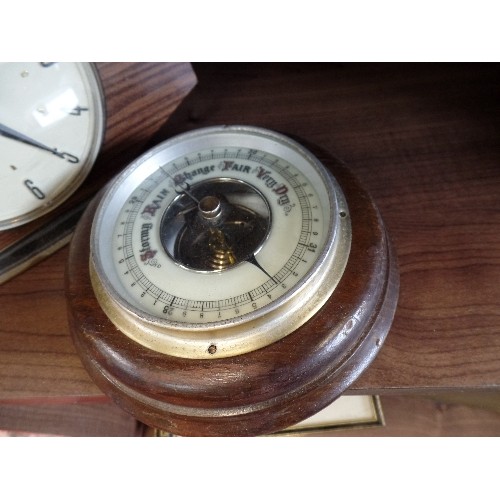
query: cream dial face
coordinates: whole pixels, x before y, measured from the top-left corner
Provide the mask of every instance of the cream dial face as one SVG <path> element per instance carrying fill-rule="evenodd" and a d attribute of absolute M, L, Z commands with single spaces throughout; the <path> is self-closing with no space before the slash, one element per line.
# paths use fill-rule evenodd
<path fill-rule="evenodd" d="M 56 207 L 71 195 L 84 180 L 93 164 L 101 145 L 104 128 L 104 106 L 100 84 L 92 65 L 85 63 L 0 63 L 0 229 L 15 227 L 35 219 Z"/>
<path fill-rule="evenodd" d="M 144 345 L 171 354 L 189 357 L 229 356 L 267 345 L 309 319 L 325 301 L 340 278 L 347 258 L 350 239 L 347 207 L 334 179 L 307 153 L 281 136 L 259 129 L 240 127 L 207 129 L 161 145 L 127 169 L 109 191 L 101 204 L 93 232 L 94 281 L 101 304 L 120 328 Z"/>
<path fill-rule="evenodd" d="M 238 318 L 270 303 L 295 285 L 314 264 L 314 253 L 323 248 L 329 216 L 314 187 L 295 167 L 281 163 L 277 157 L 258 150 L 229 147 L 205 151 L 200 151 L 165 165 L 142 183 L 132 194 L 121 211 L 113 233 L 115 264 L 123 285 L 135 305 L 154 315 L 166 315 L 170 320 L 184 323 L 205 324 Z M 231 209 L 242 207 L 250 211 L 253 207 L 256 221 L 235 221 L 252 227 L 240 234 L 226 234 L 233 228 L 224 222 L 219 226 L 200 223 L 199 233 L 209 233 L 200 237 L 202 246 L 199 266 L 189 264 L 190 259 L 195 261 L 195 242 L 174 253 L 173 248 L 182 229 L 174 232 L 168 243 L 161 240 L 167 224 L 187 225 L 190 213 L 198 210 L 197 203 L 180 189 L 184 186 L 196 200 L 206 200 L 208 195 L 220 200 L 224 196 Z M 259 240 L 248 248 L 248 255 L 238 259 L 233 245 L 245 243 L 258 229 L 260 220 L 257 215 L 264 219 L 261 225 L 268 226 Z M 240 184 L 254 186 L 255 197 L 244 191 L 225 194 L 226 184 L 238 188 Z M 161 207 L 175 213 L 163 221 Z M 200 194 L 203 183 L 207 183 L 206 194 Z M 187 204 L 176 198 L 187 198 Z"/>

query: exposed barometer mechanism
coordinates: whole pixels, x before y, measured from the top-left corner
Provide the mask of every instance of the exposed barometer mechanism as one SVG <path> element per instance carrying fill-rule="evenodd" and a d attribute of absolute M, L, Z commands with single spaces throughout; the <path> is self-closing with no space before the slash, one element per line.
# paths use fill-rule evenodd
<path fill-rule="evenodd" d="M 155 147 L 127 167 L 109 186 L 98 203 L 82 221 L 73 242 L 68 270 L 68 292 L 72 330 L 78 350 L 95 381 L 118 402 L 145 422 L 179 435 L 250 435 L 271 432 L 304 419 L 330 403 L 354 381 L 378 352 L 389 328 L 396 306 L 398 282 L 394 261 L 379 213 L 354 178 L 331 157 L 320 159 L 308 149 L 284 135 L 257 127 L 229 126 L 202 129 L 177 136 Z M 89 324 L 93 310 L 98 317 Z"/>

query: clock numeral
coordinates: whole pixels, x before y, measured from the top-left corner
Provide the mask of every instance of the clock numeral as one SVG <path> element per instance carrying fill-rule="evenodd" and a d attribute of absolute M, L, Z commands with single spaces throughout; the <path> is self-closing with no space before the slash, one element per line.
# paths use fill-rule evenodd
<path fill-rule="evenodd" d="M 69 162 L 75 164 L 79 162 L 79 158 L 71 154 L 66 152 L 63 152 L 57 155 L 64 159 L 65 159 Z"/>
<path fill-rule="evenodd" d="M 34 185 L 34 182 L 28 179 L 24 181 L 25 186 L 29 189 L 36 198 L 40 200 L 45 199 L 45 195 L 41 189 Z"/>
<path fill-rule="evenodd" d="M 76 106 L 73 110 L 68 113 L 71 115 L 76 116 L 80 116 L 82 115 L 82 111 L 89 111 L 89 108 L 78 106 Z"/>
<path fill-rule="evenodd" d="M 56 64 L 56 62 L 40 62 L 40 64 L 43 68 L 47 68 L 52 66 Z"/>

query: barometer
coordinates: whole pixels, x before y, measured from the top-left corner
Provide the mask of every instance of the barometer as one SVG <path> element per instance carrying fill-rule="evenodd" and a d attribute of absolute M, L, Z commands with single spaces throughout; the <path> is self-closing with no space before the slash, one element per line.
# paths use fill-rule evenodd
<path fill-rule="evenodd" d="M 207 358 L 232 356 L 260 348 L 288 334 L 310 318 L 331 294 L 342 274 L 348 258 L 351 240 L 350 224 L 346 202 L 334 178 L 310 155 L 290 141 L 274 133 L 241 127 L 197 131 L 162 144 L 126 169 L 107 194 L 97 213 L 92 236 L 91 275 L 98 300 L 113 322 L 126 334 L 143 345 L 166 354 L 191 358 Z"/>
<path fill-rule="evenodd" d="M 221 126 L 200 129 L 173 137 L 144 154 L 122 171 L 83 217 L 73 241 L 68 268 L 68 296 L 73 337 L 84 364 L 101 388 L 141 421 L 179 435 L 254 435 L 276 431 L 314 414 L 339 396 L 365 369 L 380 349 L 394 315 L 398 286 L 396 266 L 379 212 L 353 176 L 332 157 L 320 154 L 281 133 L 251 126 Z"/>

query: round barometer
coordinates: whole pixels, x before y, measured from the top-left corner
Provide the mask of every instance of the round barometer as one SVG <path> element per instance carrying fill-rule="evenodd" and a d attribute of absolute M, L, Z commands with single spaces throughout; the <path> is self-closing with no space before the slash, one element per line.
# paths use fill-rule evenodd
<path fill-rule="evenodd" d="M 200 129 L 167 140 L 134 161 L 109 186 L 84 220 L 75 236 L 68 271 L 68 293 L 73 334 L 83 361 L 100 386 L 123 406 L 145 422 L 175 434 L 216 435 L 250 435 L 271 432 L 306 418 L 331 402 L 354 381 L 379 351 L 393 317 L 397 295 L 397 276 L 385 230 L 376 208 L 351 174 L 330 157 L 320 159 L 300 143 L 274 131 L 248 126 L 225 126 Z M 98 317 L 89 323 L 90 309 L 97 310 Z"/>
<path fill-rule="evenodd" d="M 110 318 L 124 333 L 143 345 L 162 353 L 189 358 L 208 358 L 233 356 L 263 347 L 290 333 L 308 320 L 326 301 L 341 277 L 348 258 L 351 240 L 350 221 L 346 201 L 336 181 L 314 157 L 294 142 L 273 132 L 243 126 L 200 130 L 163 143 L 126 169 L 105 196 L 97 213 L 91 241 L 91 275 L 98 300 Z"/>

